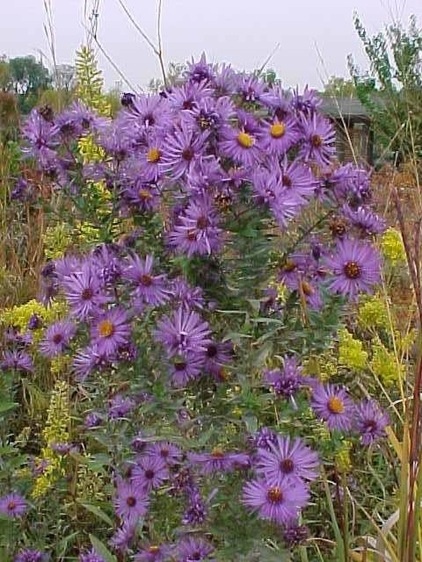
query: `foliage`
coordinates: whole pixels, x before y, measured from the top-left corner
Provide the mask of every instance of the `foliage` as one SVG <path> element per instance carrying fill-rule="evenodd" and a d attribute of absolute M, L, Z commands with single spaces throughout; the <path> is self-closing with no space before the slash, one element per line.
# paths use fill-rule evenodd
<path fill-rule="evenodd" d="M 349 66 L 359 99 L 369 110 L 374 122 L 375 130 L 379 137 L 382 148 L 385 152 L 393 152 L 401 160 L 408 160 L 416 154 L 419 158 L 422 153 L 422 120 L 420 110 L 422 99 L 422 75 L 421 71 L 422 49 L 422 31 L 417 25 L 416 17 L 412 17 L 407 29 L 399 21 L 388 26 L 371 38 L 357 15 L 354 20 L 355 27 L 369 60 L 370 69 L 365 74 L 360 70 L 349 55 Z"/>

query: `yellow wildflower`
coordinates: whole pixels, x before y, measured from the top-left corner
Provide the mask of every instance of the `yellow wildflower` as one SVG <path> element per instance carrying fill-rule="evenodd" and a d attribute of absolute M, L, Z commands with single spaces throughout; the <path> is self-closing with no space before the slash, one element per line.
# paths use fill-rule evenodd
<path fill-rule="evenodd" d="M 70 226 L 66 223 L 57 223 L 56 225 L 47 227 L 44 237 L 44 253 L 47 258 L 54 259 L 61 257 L 69 247 L 72 241 L 72 235 Z"/>
<path fill-rule="evenodd" d="M 393 228 L 389 228 L 383 235 L 381 239 L 380 244 L 382 254 L 386 260 L 394 266 L 406 261 L 406 255 L 402 238 L 401 234 L 398 230 Z"/>
<path fill-rule="evenodd" d="M 339 449 L 335 455 L 335 461 L 336 467 L 339 472 L 346 473 L 350 471 L 352 464 L 351 465 L 350 452 L 352 447 L 352 443 L 346 439 L 342 443 Z"/>
<path fill-rule="evenodd" d="M 32 495 L 35 498 L 43 496 L 59 477 L 63 475 L 62 458 L 53 450 L 52 445 L 57 444 L 68 443 L 69 439 L 70 412 L 69 397 L 69 384 L 65 381 L 57 381 L 51 395 L 50 404 L 47 413 L 47 420 L 42 435 L 44 443 L 39 461 L 42 464 L 46 463 L 46 467 L 43 473 L 36 479 Z"/>
<path fill-rule="evenodd" d="M 381 380 L 384 385 L 388 386 L 397 382 L 400 378 L 404 376 L 405 370 L 405 366 L 398 363 L 394 354 L 385 347 L 378 338 L 373 341 L 372 348 L 372 358 L 370 362 L 370 367 L 376 376 Z"/>
<path fill-rule="evenodd" d="M 363 349 L 363 345 L 361 341 L 354 338 L 352 334 L 345 328 L 339 331 L 339 363 L 344 366 L 357 371 L 362 371 L 366 366 L 368 357 L 368 353 Z"/>
<path fill-rule="evenodd" d="M 373 295 L 365 298 L 358 307 L 358 322 L 361 327 L 367 329 L 372 328 L 385 327 L 389 327 L 388 313 L 384 301 L 380 295 Z"/>

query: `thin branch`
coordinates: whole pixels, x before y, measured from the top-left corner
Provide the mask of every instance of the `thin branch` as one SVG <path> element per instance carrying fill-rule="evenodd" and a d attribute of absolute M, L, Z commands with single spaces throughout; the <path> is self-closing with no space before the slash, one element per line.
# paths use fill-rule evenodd
<path fill-rule="evenodd" d="M 162 37 L 161 29 L 162 15 L 162 0 L 158 0 L 158 6 L 157 27 L 158 49 L 158 56 L 161 70 L 165 87 L 167 88 L 167 80 L 163 56 Z"/>
<path fill-rule="evenodd" d="M 57 78 L 57 64 L 55 44 L 55 39 L 53 17 L 53 13 L 52 9 L 51 0 L 45 0 L 43 1 L 47 22 L 47 23 L 43 25 L 49 47 L 51 53 L 53 68 L 53 74 L 56 81 Z"/>
<path fill-rule="evenodd" d="M 159 48 L 156 47 L 148 36 L 142 29 L 138 24 L 124 3 L 123 0 L 117 0 L 129 19 L 133 25 L 147 43 L 151 48 L 156 55 L 159 56 L 160 52 L 159 53 Z"/>
<path fill-rule="evenodd" d="M 263 71 L 274 55 L 280 47 L 280 43 L 281 42 L 277 43 L 273 49 L 267 57 L 264 62 L 261 66 L 258 71 L 258 75 L 260 75 Z"/>
<path fill-rule="evenodd" d="M 142 89 L 140 86 L 136 87 L 130 82 L 122 72 L 118 66 L 107 53 L 101 44 L 96 36 L 90 36 L 94 41 L 97 46 L 103 55 L 120 77 L 126 84 L 132 92 L 135 92 Z M 86 28 L 87 32 L 89 30 Z"/>

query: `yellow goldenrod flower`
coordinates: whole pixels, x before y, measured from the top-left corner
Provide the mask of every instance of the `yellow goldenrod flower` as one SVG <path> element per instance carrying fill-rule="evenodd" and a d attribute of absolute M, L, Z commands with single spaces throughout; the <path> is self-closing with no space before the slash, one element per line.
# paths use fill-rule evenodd
<path fill-rule="evenodd" d="M 342 443 L 339 449 L 335 455 L 335 462 L 337 470 L 342 473 L 348 473 L 352 466 L 350 455 L 350 452 L 352 447 L 352 443 L 346 439 Z"/>
<path fill-rule="evenodd" d="M 39 462 L 47 465 L 42 474 L 36 479 L 32 493 L 33 498 L 42 497 L 50 488 L 58 478 L 64 474 L 62 463 L 62 458 L 51 448 L 55 444 L 63 444 L 68 443 L 69 439 L 70 412 L 69 397 L 69 384 L 65 381 L 57 381 L 51 395 L 50 404 L 47 413 L 47 419 L 45 427 L 42 434 L 44 444 Z"/>
<path fill-rule="evenodd" d="M 401 234 L 398 230 L 393 228 L 389 228 L 383 235 L 380 242 L 381 251 L 384 258 L 393 266 L 397 265 L 406 261 L 406 255 L 402 238 Z"/>
<path fill-rule="evenodd" d="M 363 299 L 358 308 L 358 322 L 361 327 L 366 329 L 384 327 L 388 327 L 389 325 L 388 313 L 384 301 L 380 295 L 375 295 L 373 296 L 369 296 Z"/>
<path fill-rule="evenodd" d="M 358 371 L 362 371 L 367 365 L 368 353 L 363 349 L 363 345 L 361 341 L 354 338 L 352 334 L 345 328 L 339 331 L 339 363 L 347 368 Z"/>
<path fill-rule="evenodd" d="M 372 358 L 370 362 L 370 367 L 376 376 L 381 380 L 384 385 L 388 386 L 398 382 L 400 378 L 404 376 L 405 372 L 405 366 L 398 363 L 394 354 L 385 347 L 378 338 L 373 341 L 371 348 L 372 352 Z"/>

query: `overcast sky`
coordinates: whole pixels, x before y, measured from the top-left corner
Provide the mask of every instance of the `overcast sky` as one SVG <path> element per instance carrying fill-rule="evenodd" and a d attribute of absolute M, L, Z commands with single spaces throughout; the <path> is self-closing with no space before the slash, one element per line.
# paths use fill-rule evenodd
<path fill-rule="evenodd" d="M 422 0 L 163 0 L 162 30 L 165 60 L 182 62 L 200 55 L 203 50 L 211 60 L 230 62 L 235 68 L 251 70 L 260 66 L 279 43 L 269 65 L 276 70 L 286 86 L 305 85 L 320 87 L 329 75 L 347 76 L 347 54 L 352 53 L 359 64 L 365 67 L 366 61 L 352 21 L 354 10 L 358 13 L 370 34 L 375 33 L 394 18 L 407 22 L 410 15 L 415 14 L 422 27 Z M 118 0 L 101 0 L 98 39 L 105 51 L 132 84 L 145 86 L 152 77 L 158 77 L 160 73 L 157 60 L 125 14 Z M 10 57 L 28 54 L 38 55 L 38 49 L 50 54 L 44 28 L 45 21 L 44 0 L 0 0 L 0 53 Z M 53 8 L 57 58 L 59 63 L 72 63 L 75 51 L 84 39 L 83 0 L 50 0 Z M 141 27 L 155 40 L 157 0 L 122 0 Z M 108 87 L 112 87 L 120 78 L 109 62 L 100 54 L 100 61 Z M 123 84 L 123 91 L 129 87 Z"/>

